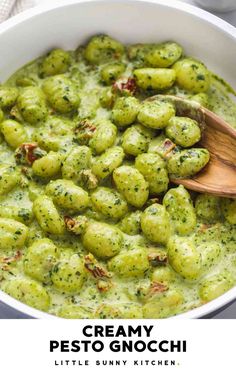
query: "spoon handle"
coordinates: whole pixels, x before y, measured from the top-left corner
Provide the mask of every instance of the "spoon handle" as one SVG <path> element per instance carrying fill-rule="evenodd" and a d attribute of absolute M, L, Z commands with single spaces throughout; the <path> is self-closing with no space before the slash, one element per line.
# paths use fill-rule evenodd
<path fill-rule="evenodd" d="M 231 127 L 219 117 L 207 109 L 200 109 L 204 112 L 206 125 L 203 131 L 201 140 L 199 145 L 209 150 L 211 158 L 206 167 L 197 175 L 188 179 L 173 179 L 172 182 L 179 184 L 181 183 L 186 187 L 195 191 L 202 192 L 207 192 L 224 197 L 236 198 L 236 130 Z"/>

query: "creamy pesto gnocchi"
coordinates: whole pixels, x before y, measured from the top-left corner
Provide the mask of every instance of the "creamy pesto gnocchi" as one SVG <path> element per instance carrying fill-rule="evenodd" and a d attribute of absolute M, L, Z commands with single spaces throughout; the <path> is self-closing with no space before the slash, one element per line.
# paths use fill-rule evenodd
<path fill-rule="evenodd" d="M 209 163 L 210 156 L 207 150 L 198 146 L 203 130 L 197 121 L 177 112 L 174 104 L 164 99 L 149 100 L 154 94 L 174 94 L 194 101 L 212 110 L 236 128 L 236 106 L 229 96 L 234 91 L 197 59 L 189 56 L 178 43 L 168 42 L 125 46 L 109 36 L 98 34 L 74 51 L 65 51 L 58 47 L 20 69 L 0 87 L 0 289 L 31 307 L 65 318 L 164 318 L 188 311 L 216 298 L 235 285 L 236 267 L 236 200 L 192 192 L 171 183 L 171 177 L 192 177 Z"/>

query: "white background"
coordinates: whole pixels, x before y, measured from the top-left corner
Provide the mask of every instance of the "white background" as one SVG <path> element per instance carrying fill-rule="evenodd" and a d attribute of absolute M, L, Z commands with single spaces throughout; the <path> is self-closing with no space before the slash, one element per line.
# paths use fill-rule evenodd
<path fill-rule="evenodd" d="M 119 320 L 113 321 L 93 321 L 59 320 L 53 321 L 43 320 L 39 321 L 31 320 L 20 321 L 16 320 L 1 320 L 0 346 L 1 376 L 40 377 L 70 377 L 79 376 L 108 377 L 133 376 L 137 377 L 146 375 L 150 377 L 190 377 L 221 377 L 226 375 L 232 377 L 236 376 L 235 353 L 235 321 L 181 320 L 169 320 L 123 321 Z M 150 338 L 144 336 L 140 339 L 145 340 L 187 340 L 187 353 L 152 353 L 148 352 L 140 353 L 114 353 L 109 350 L 108 343 L 115 338 L 87 338 L 82 336 L 82 327 L 88 324 L 112 325 L 116 327 L 121 324 L 125 326 L 129 324 L 133 326 L 143 324 L 155 326 Z M 75 339 L 103 340 L 108 349 L 101 353 L 89 352 L 71 353 L 49 352 L 49 340 L 73 340 Z M 132 366 L 132 360 L 177 360 L 178 366 Z M 54 359 L 81 360 L 90 360 L 90 366 L 68 366 L 59 367 L 54 365 Z M 94 360 L 129 360 L 129 365 L 116 367 L 94 367 Z M 133 341 L 140 340 L 136 336 L 132 336 Z M 127 338 L 116 338 L 118 340 L 127 340 Z"/>

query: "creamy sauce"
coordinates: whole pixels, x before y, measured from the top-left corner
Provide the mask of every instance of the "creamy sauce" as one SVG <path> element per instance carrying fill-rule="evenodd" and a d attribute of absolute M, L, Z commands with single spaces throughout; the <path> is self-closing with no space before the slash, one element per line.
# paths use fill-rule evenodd
<path fill-rule="evenodd" d="M 116 307 L 116 303 L 124 305 L 133 303 L 142 310 L 147 298 L 142 299 L 142 293 L 150 286 L 153 272 L 155 268 L 151 267 L 140 277 L 120 277 L 114 272 L 111 278 L 112 284 L 107 291 L 98 290 L 97 281 L 89 272 L 79 293 L 72 294 L 64 293 L 56 289 L 51 282 L 41 284 L 49 294 L 51 302 L 48 309 L 49 313 L 70 317 L 68 314 L 61 314 L 60 310 L 72 305 L 81 306 L 87 310 L 86 314 L 77 316 L 92 317 L 131 317 L 119 308 L 118 314 L 110 308 L 107 315 L 106 309 L 100 311 L 101 305 L 107 304 Z M 183 300 L 179 306 L 171 307 L 163 316 L 168 316 L 187 311 L 204 303 L 199 294 L 199 288 L 203 280 L 216 274 L 225 271 L 233 276 L 233 284 L 235 284 L 236 268 L 236 230 L 235 225 L 229 224 L 222 215 L 215 221 L 207 223 L 198 218 L 195 230 L 185 237 L 194 241 L 196 246 L 200 248 L 213 242 L 217 243 L 220 249 L 220 254 L 212 261 L 212 266 L 202 271 L 197 279 L 191 280 L 184 279 L 170 267 L 173 278 L 168 284 L 169 290 L 175 289 L 181 293 Z M 83 49 L 79 52 L 70 52 L 71 64 L 66 74 L 74 81 L 80 94 L 79 118 L 90 118 L 94 121 L 101 119 L 110 119 L 111 110 L 100 106 L 99 97 L 104 87 L 100 79 L 100 66 L 89 66 L 82 57 Z M 68 232 L 59 236 L 49 234 L 43 231 L 35 218 L 29 225 L 29 233 L 27 241 L 20 251 L 23 255 L 34 240 L 46 237 L 50 238 L 62 253 L 71 253 L 68 249 L 82 256 L 88 254 L 81 241 L 81 237 Z M 209 108 L 236 128 L 236 105 L 231 98 L 226 86 L 212 75 L 209 88 L 207 92 Z M 8 281 L 15 278 L 25 278 L 23 257 L 11 263 L 6 264 L 2 259 L 14 255 L 17 250 L 0 250 L 0 286 L 4 291 Z M 31 180 L 25 178 L 27 187 L 17 186 L 8 193 L 0 197 L 0 205 L 15 206 L 32 210 L 33 203 L 30 199 L 28 186 Z M 22 68 L 9 78 L 5 85 L 13 87 L 17 86 L 21 90 L 19 83 L 22 78 L 30 78 L 33 84 L 40 87 L 45 80 L 38 75 L 38 68 L 42 58 L 35 61 Z M 127 250 L 136 245 L 141 246 L 156 247 L 166 254 L 166 246 L 154 245 L 141 233 L 137 235 L 129 235 L 124 233 L 123 249 Z M 0 164 L 9 163 L 15 163 L 14 152 L 2 138 L 2 142 L 0 146 Z M 63 136 L 62 150 L 65 155 L 74 144 L 73 135 L 70 133 Z M 87 216 L 116 226 L 117 222 L 112 220 L 91 209 Z M 129 77 L 133 68 L 133 63 L 122 57 L 122 61 L 126 68 L 121 77 Z M 38 190 L 44 190 L 46 181 L 34 177 Z M 24 121 L 24 125 L 29 135 L 33 135 L 36 127 Z M 171 90 L 189 97 L 190 93 L 176 87 Z M 123 132 L 117 134 L 116 145 L 120 142 Z M 107 262 L 99 260 L 99 264 L 107 269 Z M 132 165 L 132 160 L 127 159 L 123 165 Z M 67 215 L 67 210 L 60 209 L 61 215 Z M 110 186 L 111 182 L 108 178 L 103 185 Z M 65 119 L 71 115 L 56 115 Z M 138 98 L 143 98 L 147 94 L 143 94 Z M 140 314 L 136 314 L 132 317 L 140 317 Z M 194 199 L 197 194 L 193 194 Z"/>

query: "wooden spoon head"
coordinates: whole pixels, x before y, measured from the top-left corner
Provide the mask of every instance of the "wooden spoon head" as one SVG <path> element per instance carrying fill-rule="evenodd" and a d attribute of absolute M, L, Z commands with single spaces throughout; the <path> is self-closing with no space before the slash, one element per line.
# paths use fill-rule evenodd
<path fill-rule="evenodd" d="M 236 130 L 229 125 L 215 114 L 209 110 L 202 107 L 193 101 L 186 100 L 181 97 L 159 95 L 152 97 L 154 99 L 165 100 L 173 102 L 176 108 L 176 112 L 178 116 L 187 116 L 197 121 L 201 127 L 202 133 L 201 141 L 196 145 L 205 148 L 210 152 L 210 160 L 206 167 L 196 175 L 190 178 L 179 179 L 171 178 L 172 183 L 182 184 L 187 188 L 199 192 L 208 193 L 219 196 L 236 198 Z"/>

